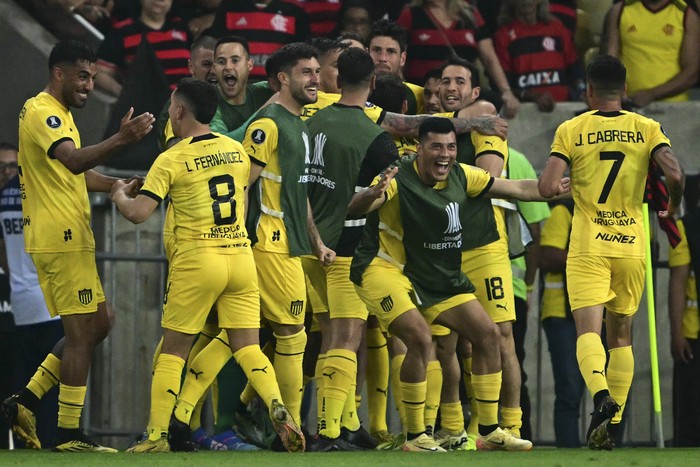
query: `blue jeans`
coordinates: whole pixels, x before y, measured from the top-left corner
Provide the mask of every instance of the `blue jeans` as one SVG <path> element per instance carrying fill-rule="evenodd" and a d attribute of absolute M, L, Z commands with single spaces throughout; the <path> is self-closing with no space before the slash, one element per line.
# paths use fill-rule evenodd
<path fill-rule="evenodd" d="M 573 319 L 559 318 L 547 318 L 542 321 L 542 325 L 547 337 L 555 385 L 554 424 L 556 443 L 556 447 L 577 448 L 581 446 L 579 431 L 579 420 L 581 400 L 585 390 L 585 383 L 580 373 L 576 356 L 576 331 Z"/>

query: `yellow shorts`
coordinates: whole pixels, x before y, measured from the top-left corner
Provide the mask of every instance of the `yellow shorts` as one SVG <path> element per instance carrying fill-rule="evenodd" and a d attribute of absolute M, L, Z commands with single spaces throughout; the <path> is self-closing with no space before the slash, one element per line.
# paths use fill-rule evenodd
<path fill-rule="evenodd" d="M 306 288 L 304 272 L 302 266 L 301 258 L 278 253 L 261 251 L 253 247 L 253 249 L 260 287 L 260 302 L 263 317 L 268 321 L 284 325 L 303 325 L 305 319 L 306 297 Z"/>
<path fill-rule="evenodd" d="M 380 258 L 374 258 L 362 276 L 362 286 L 355 286 L 358 295 L 370 311 L 374 313 L 383 329 L 388 329 L 391 322 L 402 314 L 416 307 L 412 299 L 413 291 L 410 281 L 397 267 Z"/>
<path fill-rule="evenodd" d="M 475 295 L 495 323 L 515 321 L 515 308 L 511 266 L 507 250 L 495 252 L 491 246 L 486 246 L 462 252 L 462 270 L 476 288 Z"/>
<path fill-rule="evenodd" d="M 218 316 L 218 326 L 223 329 L 248 329 L 260 327 L 260 306 L 258 285 L 253 254 L 249 248 L 226 248 L 224 254 L 192 250 L 183 254 L 176 255 L 171 266 L 164 302 L 162 324 L 164 328 L 188 334 L 196 334 L 203 329 L 212 306 L 216 304 Z"/>
<path fill-rule="evenodd" d="M 336 257 L 335 261 L 326 268 L 326 276 L 328 292 L 328 302 L 331 318 L 355 318 L 367 321 L 368 312 L 367 307 L 359 296 L 350 278 L 351 257 Z"/>
<path fill-rule="evenodd" d="M 434 305 L 420 310 L 427 322 L 431 325 L 431 331 L 432 335 L 447 335 L 451 332 L 449 328 L 436 324 L 432 324 L 437 317 L 443 312 L 460 305 L 477 299 L 474 294 L 458 294 Z"/>
<path fill-rule="evenodd" d="M 572 311 L 584 307 L 604 304 L 609 311 L 624 315 L 633 315 L 637 311 L 645 285 L 645 268 L 646 260 L 642 258 L 618 258 L 587 256 L 577 256 L 567 258 L 566 268 L 568 293 Z"/>
<path fill-rule="evenodd" d="M 173 262 L 176 250 L 176 245 L 174 232 L 170 231 L 171 232 L 163 232 L 163 244 L 166 257 L 169 266 Z"/>
<path fill-rule="evenodd" d="M 317 258 L 313 256 L 301 256 L 303 270 L 306 278 L 307 295 L 308 301 L 313 313 L 326 313 L 329 311 L 327 293 L 326 272 L 319 262 Z"/>
<path fill-rule="evenodd" d="M 50 314 L 53 317 L 60 315 L 87 314 L 96 312 L 98 304 L 105 301 L 105 297 L 97 270 L 94 251 L 75 251 L 77 252 L 54 253 L 32 253 L 31 256 L 36 268 L 39 282 Z"/>

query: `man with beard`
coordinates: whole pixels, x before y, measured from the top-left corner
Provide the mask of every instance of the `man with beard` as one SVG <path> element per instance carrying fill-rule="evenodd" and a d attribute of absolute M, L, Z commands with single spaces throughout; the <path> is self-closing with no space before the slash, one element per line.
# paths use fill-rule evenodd
<path fill-rule="evenodd" d="M 126 146 L 139 140 L 152 130 L 155 117 L 147 112 L 132 119 L 133 108 L 122 119 L 118 133 L 98 144 L 82 148 L 79 134 L 69 108 L 84 108 L 95 82 L 97 57 L 91 49 L 76 40 L 56 44 L 49 57 L 50 80 L 44 91 L 27 101 L 20 113 L 19 132 L 19 171 L 24 217 L 25 249 L 32 257 L 50 314 L 61 317 L 65 335 L 46 358 L 25 389 L 2 402 L 1 411 L 11 422 L 16 433 L 30 448 L 41 449 L 35 430 L 34 409 L 42 397 L 60 381 L 56 451 L 117 452 L 111 448 L 101 446 L 88 438 L 79 427 L 86 391 L 86 383 L 94 347 L 107 336 L 110 326 L 110 311 L 103 292 L 95 261 L 95 241 L 90 225 L 90 209 L 88 191 L 109 192 L 116 179 L 102 175 L 92 169 Z"/>

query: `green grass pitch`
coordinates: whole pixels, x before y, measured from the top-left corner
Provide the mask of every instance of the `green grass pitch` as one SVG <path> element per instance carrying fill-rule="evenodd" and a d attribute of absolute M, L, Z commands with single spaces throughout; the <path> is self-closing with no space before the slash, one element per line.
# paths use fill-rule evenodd
<path fill-rule="evenodd" d="M 576 449 L 535 448 L 532 452 L 523 453 L 481 452 L 418 453 L 390 452 L 386 451 L 288 454 L 265 451 L 257 452 L 213 452 L 146 454 L 107 454 L 55 453 L 48 451 L 32 451 L 26 450 L 0 451 L 0 465 L 54 466 L 92 466 L 103 467 L 115 465 L 135 467 L 146 466 L 186 466 L 193 467 L 230 465 L 241 466 L 308 467 L 317 465 L 326 467 L 399 466 L 443 467 L 447 466 L 512 467 L 544 466 L 563 467 L 586 466 L 596 467 L 639 466 L 681 466 L 698 465 L 700 461 L 700 449 L 623 448 L 608 452 L 595 452 L 584 448 Z"/>

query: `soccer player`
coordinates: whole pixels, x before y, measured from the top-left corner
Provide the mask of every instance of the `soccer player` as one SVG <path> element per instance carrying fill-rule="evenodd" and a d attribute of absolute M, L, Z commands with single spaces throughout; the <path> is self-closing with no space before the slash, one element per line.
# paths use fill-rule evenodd
<path fill-rule="evenodd" d="M 407 39 L 407 31 L 397 23 L 382 19 L 373 24 L 368 37 L 368 50 L 374 61 L 377 74 L 392 74 L 403 79 L 403 67 L 406 61 Z M 405 113 L 409 115 L 416 115 L 425 113 L 423 101 L 423 88 L 415 84 L 404 82 L 408 107 Z"/>
<path fill-rule="evenodd" d="M 289 451 L 304 451 L 304 438 L 284 405 L 269 361 L 260 350 L 258 339 L 260 323 L 258 290 L 253 257 L 243 220 L 245 211 L 245 193 L 251 164 L 240 143 L 211 132 L 208 125 L 216 110 L 218 99 L 216 87 L 191 77 L 180 81 L 172 95 L 169 113 L 175 135 L 184 139 L 156 159 L 143 186 L 135 198 L 130 196 L 137 183 L 115 183 L 111 196 L 121 213 L 131 222 L 141 223 L 151 215 L 166 195 L 170 194 L 174 210 L 176 253 L 171 267 L 163 313 L 163 345 L 155 367 L 151 392 L 151 410 L 147 438 L 132 448 L 129 452 L 166 452 L 170 450 L 192 450 L 188 424 L 171 417 L 180 386 L 181 374 L 194 337 L 202 328 L 212 306 L 216 303 L 219 326 L 227 331 L 231 351 L 268 407 L 272 423 Z M 182 409 L 190 415 L 194 405 Z M 168 442 L 169 421 L 171 433 L 170 446 Z"/>
<path fill-rule="evenodd" d="M 358 296 L 349 279 L 350 264 L 365 223 L 364 217 L 346 217 L 345 208 L 358 187 L 368 186 L 376 174 L 398 159 L 398 152 L 390 135 L 365 116 L 363 109 L 375 81 L 374 63 L 368 53 L 362 49 L 352 48 L 341 53 L 338 59 L 338 86 L 342 93 L 338 102 L 321 110 L 306 122 L 314 144 L 313 158 L 307 163 L 306 174 L 310 204 L 319 234 L 324 243 L 336 252 L 335 261 L 320 274 L 321 288 L 327 292 L 330 321 L 324 341 L 329 340 L 328 349 L 324 356 L 319 378 L 318 400 L 321 422 L 316 450 L 351 449 L 345 442 L 371 449 L 377 444 L 361 426 L 355 410 L 355 383 L 357 370 L 357 354 L 368 315 L 367 308 Z M 312 284 L 318 290 L 313 280 L 320 275 L 311 275 Z M 347 138 L 347 134 L 353 134 L 354 138 Z"/>
<path fill-rule="evenodd" d="M 212 131 L 224 133 L 234 130 L 240 126 L 274 94 L 266 82 L 249 84 L 249 76 L 253 66 L 248 42 L 241 36 L 225 36 L 216 42 L 214 57 L 214 69 L 220 92 L 220 102 L 216 113 L 210 125 Z"/>
<path fill-rule="evenodd" d="M 631 325 L 644 288 L 645 268 L 645 237 L 642 219 L 642 202 L 650 160 L 655 161 L 663 171 L 669 188 L 670 202 L 668 211 L 660 212 L 661 216 L 672 216 L 681 202 L 684 177 L 681 168 L 659 123 L 634 113 L 622 110 L 621 99 L 625 92 L 626 68 L 617 58 L 603 55 L 592 60 L 587 69 L 587 97 L 591 110 L 562 124 L 556 131 L 550 156 L 539 181 L 539 191 L 545 198 L 555 195 L 557 178 L 569 168 L 575 205 L 566 271 L 570 303 L 576 325 L 577 337 L 576 353 L 580 371 L 593 398 L 595 407 L 587 435 L 588 446 L 592 449 L 612 449 L 615 429 L 619 426 L 634 372 L 634 359 L 631 344 Z M 600 335 L 605 310 L 609 356 L 606 370 L 606 353 Z"/>
<path fill-rule="evenodd" d="M 116 179 L 102 175 L 92 169 L 129 144 L 139 140 L 152 130 L 154 118 L 149 112 L 132 119 L 133 108 L 123 117 L 118 133 L 98 144 L 81 148 L 80 136 L 70 111 L 70 107 L 83 108 L 93 89 L 97 72 L 95 53 L 77 40 L 57 43 L 49 55 L 49 82 L 43 91 L 26 102 L 20 113 L 19 132 L 19 169 L 24 218 L 25 249 L 32 257 L 50 315 L 61 317 L 65 336 L 43 362 L 25 389 L 2 402 L 2 411 L 11 421 L 16 433 L 29 447 L 37 449 L 41 447 L 36 437 L 33 411 L 39 400 L 60 381 L 56 451 L 82 451 L 117 452 L 111 448 L 101 446 L 88 438 L 80 428 L 80 418 L 85 398 L 87 377 L 94 347 L 107 336 L 110 325 L 110 315 L 96 267 L 94 237 L 90 225 L 90 208 L 87 191 L 108 192 Z"/>
<path fill-rule="evenodd" d="M 457 148 L 455 128 L 447 119 L 432 117 L 420 126 L 417 158 L 406 158 L 374 180 L 372 186 L 356 194 L 349 205 L 349 212 L 356 215 L 379 209 L 378 213 L 369 218 L 351 268 L 351 277 L 362 299 L 391 333 L 405 342 L 408 350 L 401 371 L 401 394 L 405 412 L 407 437 L 403 450 L 437 452 L 444 451 L 425 431 L 424 412 L 426 393 L 426 369 L 431 346 L 431 334 L 428 325 L 434 323 L 447 327 L 468 338 L 474 345 L 473 382 L 480 414 L 478 446 L 482 449 L 529 450 L 533 443 L 516 437 L 498 427 L 498 401 L 501 383 L 501 362 L 499 354 L 498 329 L 474 295 L 474 287 L 461 270 L 461 245 L 468 235 L 478 234 L 479 229 L 470 224 L 470 232 L 462 230 L 462 219 L 478 213 L 479 206 L 469 199 L 486 195 L 513 197 L 526 200 L 539 199 L 535 180 L 507 180 L 493 177 L 483 170 L 456 163 Z M 559 188 L 563 193 L 567 189 L 563 183 Z"/>
<path fill-rule="evenodd" d="M 508 234 L 505 228 L 505 212 L 503 200 L 492 200 L 481 199 L 474 202 L 479 208 L 479 214 L 469 219 L 462 218 L 463 222 L 481 225 L 480 234 L 468 237 L 462 244 L 462 270 L 476 286 L 476 295 L 500 330 L 500 353 L 503 371 L 503 390 L 501 396 L 501 411 L 502 427 L 509 429 L 516 436 L 520 435 L 521 418 L 520 399 L 521 374 L 513 339 L 512 326 L 516 316 L 515 312 L 512 277 L 508 246 Z M 474 65 L 461 58 L 449 59 L 443 67 L 439 89 L 442 107 L 449 112 L 463 111 L 473 105 L 480 92 L 478 71 Z M 507 162 L 508 152 L 507 143 L 499 138 L 487 137 L 474 132 L 457 136 L 457 160 L 461 163 L 474 165 L 488 171 L 493 177 L 501 177 Z M 470 359 L 467 355 L 468 344 L 462 342 L 460 346 L 466 375 L 470 373 Z M 476 436 L 476 423 L 471 422 L 469 431 L 472 439 Z M 473 418 L 479 418 L 473 412 Z"/>
<path fill-rule="evenodd" d="M 252 188 L 249 210 L 249 223 L 256 228 L 249 233 L 255 240 L 253 247 L 260 285 L 261 308 L 263 315 L 272 328 L 276 341 L 274 364 L 283 397 L 295 420 L 299 421 L 303 381 L 302 361 L 306 342 L 304 319 L 306 304 L 306 286 L 300 257 L 313 252 L 324 265 L 332 262 L 335 253 L 327 248 L 316 234 L 310 243 L 307 219 L 311 230 L 316 231 L 308 206 L 305 166 L 311 159 L 311 140 L 306 126 L 299 116 L 303 106 L 316 101 L 319 82 L 319 66 L 315 49 L 308 44 L 293 43 L 280 48 L 270 59 L 278 70 L 276 77 L 281 86 L 278 101 L 260 110 L 247 128 L 243 144 L 252 162 L 249 184 Z"/>

